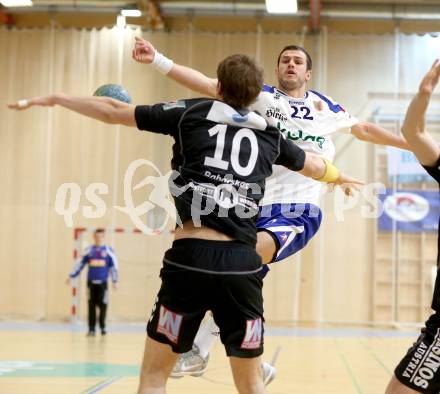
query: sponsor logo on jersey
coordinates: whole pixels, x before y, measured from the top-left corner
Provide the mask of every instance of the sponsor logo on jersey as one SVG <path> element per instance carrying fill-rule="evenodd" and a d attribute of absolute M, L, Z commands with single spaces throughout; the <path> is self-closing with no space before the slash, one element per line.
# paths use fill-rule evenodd
<path fill-rule="evenodd" d="M 178 342 L 180 330 L 182 322 L 183 316 L 169 310 L 162 305 L 160 305 L 158 326 L 156 331 L 166 336 L 171 342 L 176 343 Z"/>
<path fill-rule="evenodd" d="M 213 200 L 220 208 L 228 209 L 236 207 L 240 207 L 244 209 L 243 213 L 249 214 L 251 217 L 258 214 L 258 206 L 252 198 L 245 195 L 246 189 L 241 187 L 238 189 L 231 184 L 220 184 L 218 185 L 198 183 L 193 181 L 188 183 L 188 188 L 200 195 Z"/>
<path fill-rule="evenodd" d="M 308 142 L 306 141 L 316 142 L 320 149 L 323 149 L 323 146 L 326 140 L 325 137 L 321 136 L 316 136 L 310 135 L 306 133 L 299 129 L 297 131 L 293 131 L 289 130 L 282 126 L 280 122 L 278 122 L 276 126 L 285 137 L 293 141 L 302 140 L 300 141 Z"/>
<path fill-rule="evenodd" d="M 205 171 L 204 175 L 209 178 L 214 180 L 233 185 L 238 188 L 241 188 L 247 190 L 250 188 L 250 184 L 246 182 L 239 180 L 234 180 L 232 176 L 228 175 L 224 176 L 224 175 L 217 174 L 213 174 L 209 171 Z"/>
<path fill-rule="evenodd" d="M 386 214 L 394 220 L 404 222 L 413 222 L 422 220 L 428 215 L 430 207 L 428 201 L 422 196 L 412 193 L 398 192 L 400 193 L 395 193 L 387 197 L 384 202 L 384 209 Z"/>
<path fill-rule="evenodd" d="M 177 100 L 179 101 L 174 101 L 163 104 L 162 108 L 163 108 L 164 111 L 172 109 L 177 108 L 186 108 L 186 104 L 184 100 Z"/>
<path fill-rule="evenodd" d="M 249 119 L 247 115 L 233 114 L 232 117 L 233 121 L 237 122 L 238 123 L 242 123 L 248 121 L 248 119 Z"/>
<path fill-rule="evenodd" d="M 289 105 L 305 105 L 305 102 L 303 101 L 289 100 Z"/>
<path fill-rule="evenodd" d="M 417 348 L 414 354 L 403 373 L 402 376 L 407 378 L 415 385 L 424 389 L 428 388 L 431 381 L 439 370 L 440 364 L 440 341 L 438 331 L 434 341 L 429 347 L 422 341 L 417 344 Z"/>
<path fill-rule="evenodd" d="M 283 242 L 285 242 L 286 241 L 288 237 L 286 233 L 283 233 L 280 237 L 282 241 Z"/>
<path fill-rule="evenodd" d="M 93 267 L 104 267 L 106 264 L 106 260 L 100 259 L 91 259 L 90 262 L 90 266 Z"/>
<path fill-rule="evenodd" d="M 248 320 L 246 323 L 246 330 L 241 347 L 241 348 L 246 349 L 256 349 L 261 346 L 262 332 L 262 320 L 263 319 L 259 318 L 254 320 Z"/>
<path fill-rule="evenodd" d="M 281 109 L 274 107 L 270 107 L 266 112 L 266 117 L 269 118 L 273 118 L 277 120 L 279 120 L 283 122 L 287 122 L 288 119 L 286 115 L 279 110 Z"/>
<path fill-rule="evenodd" d="M 324 105 L 322 101 L 318 100 L 320 101 L 313 101 L 314 106 L 316 111 L 322 111 L 324 109 Z"/>

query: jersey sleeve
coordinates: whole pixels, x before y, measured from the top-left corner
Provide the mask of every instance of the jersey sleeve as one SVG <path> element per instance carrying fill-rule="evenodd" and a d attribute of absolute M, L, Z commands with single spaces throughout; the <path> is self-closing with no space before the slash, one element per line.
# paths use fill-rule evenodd
<path fill-rule="evenodd" d="M 178 130 L 178 126 L 181 118 L 188 106 L 186 100 L 179 100 L 179 101 L 167 103 L 162 103 L 149 106 L 150 105 L 140 105 L 135 107 L 135 118 L 138 129 L 173 136 L 177 134 Z"/>
<path fill-rule="evenodd" d="M 108 255 L 109 256 L 111 261 L 110 264 L 112 280 L 113 283 L 117 283 L 118 281 L 119 274 L 118 273 L 118 260 L 114 251 L 111 247 L 107 247 L 107 251 Z"/>
<path fill-rule="evenodd" d="M 84 254 L 81 259 L 78 260 L 73 270 L 70 275 L 71 278 L 73 278 L 77 277 L 85 266 L 89 261 L 90 260 L 89 253 L 91 250 L 91 248 L 89 247 L 85 250 Z"/>
<path fill-rule="evenodd" d="M 298 171 L 304 168 L 306 154 L 301 148 L 296 145 L 291 141 L 286 139 L 282 136 L 280 136 L 279 155 L 276 160 L 275 164 L 281 165 L 293 171 Z"/>
<path fill-rule="evenodd" d="M 336 132 L 347 133 L 351 133 L 351 127 L 360 122 L 356 117 L 352 116 L 345 110 L 343 106 L 336 102 L 333 98 L 320 93 L 314 90 L 310 91 L 321 100 L 326 112 L 325 113 L 325 123 L 328 128 Z"/>
<path fill-rule="evenodd" d="M 439 157 L 435 165 L 431 167 L 425 166 L 423 166 L 430 176 L 431 175 L 440 185 L 440 157 Z"/>
<path fill-rule="evenodd" d="M 336 132 L 344 133 L 348 134 L 351 133 L 351 127 L 360 122 L 356 117 L 352 116 L 339 104 L 333 102 L 333 106 L 329 106 L 329 108 L 332 119 L 331 121 Z M 329 100 L 333 100 L 330 97 Z"/>

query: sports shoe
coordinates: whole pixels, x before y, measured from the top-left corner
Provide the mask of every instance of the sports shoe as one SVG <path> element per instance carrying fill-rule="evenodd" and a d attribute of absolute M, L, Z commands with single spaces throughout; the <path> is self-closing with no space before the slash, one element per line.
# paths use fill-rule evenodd
<path fill-rule="evenodd" d="M 261 366 L 263 378 L 264 385 L 266 386 L 270 384 L 274 379 L 275 378 L 277 373 L 277 369 L 273 366 L 270 364 L 266 362 L 262 362 Z"/>
<path fill-rule="evenodd" d="M 86 336 L 91 337 L 91 336 L 95 336 L 95 331 L 89 331 Z"/>
<path fill-rule="evenodd" d="M 209 353 L 204 359 L 200 354 L 198 347 L 194 343 L 192 350 L 189 351 L 180 355 L 169 377 L 176 378 L 180 378 L 186 375 L 198 377 L 202 376 L 206 369 L 209 358 Z"/>

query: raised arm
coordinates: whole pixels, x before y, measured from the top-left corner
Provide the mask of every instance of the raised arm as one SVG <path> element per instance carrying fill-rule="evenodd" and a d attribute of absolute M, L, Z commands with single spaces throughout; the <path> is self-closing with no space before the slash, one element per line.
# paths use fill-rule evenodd
<path fill-rule="evenodd" d="M 217 93 L 217 79 L 213 79 L 206 76 L 200 72 L 191 68 L 181 65 L 175 63 L 171 60 L 167 58 L 155 49 L 151 43 L 139 37 L 135 37 L 135 45 L 132 54 L 133 59 L 139 63 L 150 64 L 161 72 L 177 82 L 178 83 L 194 91 L 211 97 L 216 97 Z"/>
<path fill-rule="evenodd" d="M 67 94 L 54 94 L 47 96 L 36 97 L 26 100 L 22 100 L 8 105 L 9 109 L 22 110 L 27 109 L 33 106 L 39 106 L 50 107 L 59 105 L 85 116 L 96 119 L 109 124 L 119 124 L 136 127 L 135 114 L 135 106 L 121 102 L 112 98 L 91 96 L 89 97 L 79 97 L 66 95 Z"/>
<path fill-rule="evenodd" d="M 409 144 L 411 149 L 414 153 L 422 165 L 429 166 L 436 164 L 440 156 L 440 148 L 434 139 L 425 131 L 425 115 L 433 92 L 440 79 L 440 61 L 437 59 L 431 68 L 421 81 L 418 92 L 411 102 L 407 110 L 405 119 L 401 130 Z"/>

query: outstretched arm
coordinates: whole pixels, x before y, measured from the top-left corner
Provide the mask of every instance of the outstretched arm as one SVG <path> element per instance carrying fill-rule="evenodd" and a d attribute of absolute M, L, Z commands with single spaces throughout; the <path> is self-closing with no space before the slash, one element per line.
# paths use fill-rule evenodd
<path fill-rule="evenodd" d="M 432 166 L 437 163 L 440 155 L 440 148 L 434 139 L 425 131 L 425 115 L 433 92 L 440 79 L 440 61 L 437 59 L 431 68 L 421 81 L 418 92 L 409 105 L 402 128 L 402 132 L 409 144 L 411 149 L 417 157 L 421 164 L 427 166 Z"/>
<path fill-rule="evenodd" d="M 89 97 L 81 97 L 71 96 L 64 94 L 53 94 L 48 96 L 35 97 L 27 100 L 22 100 L 8 105 L 9 109 L 22 110 L 27 109 L 33 106 L 41 106 L 50 107 L 59 105 L 88 117 L 96 119 L 109 124 L 119 124 L 136 127 L 135 114 L 135 106 L 121 102 L 112 98 L 91 96 Z"/>
<path fill-rule="evenodd" d="M 180 84 L 192 90 L 207 96 L 213 97 L 217 97 L 217 79 L 213 79 L 206 76 L 200 72 L 191 68 L 181 65 L 175 63 L 171 60 L 167 58 L 156 50 L 151 43 L 139 37 L 135 37 L 135 45 L 132 54 L 133 59 L 139 63 L 150 64 L 157 69 Z"/>
<path fill-rule="evenodd" d="M 354 136 L 360 140 L 377 144 L 383 145 L 392 146 L 403 149 L 410 150 L 410 147 L 406 140 L 400 136 L 393 133 L 377 125 L 369 122 L 360 122 L 351 127 L 351 131 Z"/>

